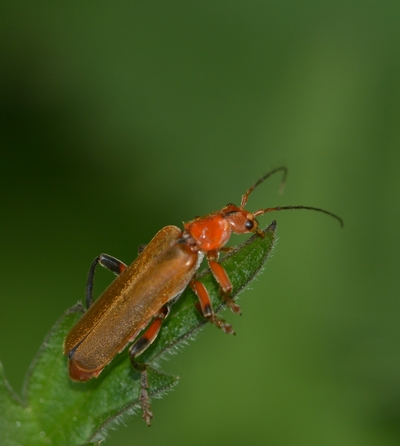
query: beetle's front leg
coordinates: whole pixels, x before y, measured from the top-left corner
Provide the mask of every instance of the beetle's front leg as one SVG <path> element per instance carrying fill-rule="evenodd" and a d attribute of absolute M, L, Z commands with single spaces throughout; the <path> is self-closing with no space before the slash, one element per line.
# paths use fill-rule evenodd
<path fill-rule="evenodd" d="M 211 270 L 216 280 L 221 287 L 221 291 L 222 297 L 226 305 L 230 308 L 233 313 L 237 314 L 241 314 L 241 310 L 240 307 L 230 296 L 233 288 L 228 275 L 226 271 L 222 265 L 215 260 L 209 259 L 208 262 Z"/>
<path fill-rule="evenodd" d="M 191 280 L 190 286 L 197 296 L 199 300 L 198 308 L 204 317 L 221 329 L 226 333 L 236 335 L 231 325 L 225 322 L 225 320 L 220 318 L 215 314 L 213 310 L 212 305 L 209 294 L 207 290 L 204 285 L 200 281 L 196 280 Z"/>
<path fill-rule="evenodd" d="M 160 330 L 163 321 L 167 316 L 169 312 L 169 307 L 165 305 L 161 309 L 157 316 L 153 320 L 141 337 L 129 348 L 129 353 L 132 366 L 137 371 L 141 373 L 141 386 L 140 397 L 143 414 L 143 418 L 146 422 L 149 427 L 153 416 L 151 409 L 148 393 L 149 384 L 146 364 L 137 362 L 136 357 L 143 353 L 152 343 L 156 338 Z"/>
<path fill-rule="evenodd" d="M 114 274 L 118 275 L 126 269 L 127 265 L 114 257 L 107 254 L 100 254 L 93 261 L 89 270 L 86 288 L 86 305 L 88 309 L 92 303 L 92 297 L 94 278 L 94 273 L 97 265 L 100 265 L 114 273 Z"/>

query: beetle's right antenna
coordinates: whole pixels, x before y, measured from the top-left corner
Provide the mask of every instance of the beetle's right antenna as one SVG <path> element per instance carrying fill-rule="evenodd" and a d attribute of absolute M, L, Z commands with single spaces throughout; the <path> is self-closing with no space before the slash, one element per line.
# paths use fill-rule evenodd
<path fill-rule="evenodd" d="M 240 208 L 244 208 L 246 206 L 250 193 L 257 187 L 265 180 L 274 174 L 280 171 L 283 171 L 283 175 L 280 186 L 279 191 L 280 194 L 284 193 L 283 192 L 286 181 L 288 170 L 285 166 L 281 166 L 281 167 L 276 168 L 266 174 L 262 177 L 247 190 L 242 196 L 242 198 Z"/>

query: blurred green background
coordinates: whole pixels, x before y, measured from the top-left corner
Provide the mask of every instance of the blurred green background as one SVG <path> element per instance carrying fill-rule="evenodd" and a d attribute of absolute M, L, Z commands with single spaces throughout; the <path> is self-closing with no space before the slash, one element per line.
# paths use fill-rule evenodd
<path fill-rule="evenodd" d="M 138 244 L 148 242 L 158 229 L 219 209 L 228 202 L 238 203 L 244 190 L 271 168 L 286 164 L 290 171 L 284 195 L 278 195 L 279 177 L 267 181 L 250 197 L 249 210 L 278 205 L 309 205 L 325 208 L 344 217 L 345 229 L 324 215 L 305 211 L 270 214 L 262 218 L 263 226 L 276 218 L 279 242 L 264 272 L 240 300 L 244 316 L 226 315 L 238 334 L 230 338 L 209 325 L 195 341 L 164 365 L 165 370 L 183 377 L 174 391 L 153 404 L 155 419 L 149 430 L 139 416 L 131 418 L 108 438 L 107 445 L 322 445 L 398 445 L 400 441 L 400 305 L 399 293 L 400 89 L 400 3 L 396 1 L 263 1 L 141 2 L 132 0 L 115 2 L 5 2 L 1 3 L 0 78 L 0 123 L 1 265 L 0 356 L 11 384 L 20 390 L 26 369 L 47 332 L 63 312 L 83 297 L 87 271 L 92 259 L 103 251 L 130 263 L 135 258 Z M 111 280 L 110 273 L 101 272 L 96 283 L 98 292 Z"/>

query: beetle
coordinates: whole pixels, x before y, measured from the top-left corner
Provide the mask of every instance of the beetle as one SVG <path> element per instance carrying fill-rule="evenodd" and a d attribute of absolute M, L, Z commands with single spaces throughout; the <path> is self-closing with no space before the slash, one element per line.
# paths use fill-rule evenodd
<path fill-rule="evenodd" d="M 133 368 L 141 373 L 141 384 L 140 399 L 143 412 L 143 418 L 149 426 L 153 415 L 151 411 L 148 393 L 148 380 L 146 364 L 138 362 L 136 358 L 146 350 L 156 338 L 161 328 L 163 320 L 168 316 L 171 306 L 179 297 L 186 287 L 190 286 L 197 296 L 199 302 L 197 306 L 203 317 L 228 334 L 235 334 L 232 326 L 219 317 L 214 313 L 207 289 L 196 277 L 196 272 L 205 256 L 211 271 L 220 287 L 223 302 L 236 314 L 241 314 L 240 306 L 231 298 L 232 284 L 223 266 L 218 262 L 220 252 L 231 248 L 224 248 L 232 233 L 239 234 L 256 233 L 263 237 L 256 217 L 274 211 L 301 209 L 312 210 L 324 213 L 338 220 L 343 227 L 343 220 L 338 216 L 324 209 L 307 206 L 281 206 L 262 209 L 252 212 L 245 209 L 250 193 L 266 179 L 278 172 L 283 172 L 282 186 L 286 181 L 287 167 L 279 167 L 264 175 L 243 194 L 240 205 L 228 204 L 220 210 L 184 223 L 183 231 L 175 226 L 166 226 L 158 232 L 130 266 L 107 254 L 101 254 L 95 258 L 89 270 L 86 291 L 86 302 L 87 310 L 64 339 L 64 354 L 68 356 L 69 377 L 74 381 L 84 382 L 98 376 L 109 362 L 130 343 L 129 354 Z M 118 276 L 92 305 L 93 282 L 95 270 L 99 264 Z"/>

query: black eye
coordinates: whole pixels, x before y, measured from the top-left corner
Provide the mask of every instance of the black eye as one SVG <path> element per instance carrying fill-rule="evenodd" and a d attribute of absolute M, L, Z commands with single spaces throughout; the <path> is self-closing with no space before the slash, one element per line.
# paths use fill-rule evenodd
<path fill-rule="evenodd" d="M 247 220 L 245 224 L 246 229 L 251 230 L 254 226 L 254 222 L 251 220 Z"/>

